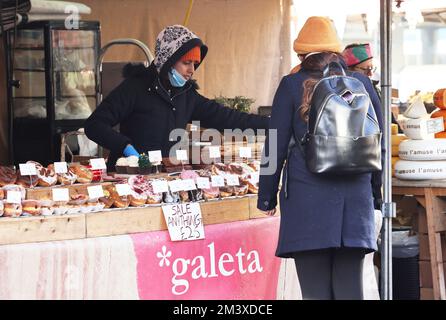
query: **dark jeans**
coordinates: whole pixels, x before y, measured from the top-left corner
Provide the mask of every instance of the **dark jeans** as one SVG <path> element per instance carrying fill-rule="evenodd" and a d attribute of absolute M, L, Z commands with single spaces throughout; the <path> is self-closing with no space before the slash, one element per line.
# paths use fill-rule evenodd
<path fill-rule="evenodd" d="M 363 263 L 365 255 L 365 250 L 360 248 L 336 248 L 296 252 L 293 255 L 304 300 L 363 300 L 363 282 L 362 277 L 363 267 Z"/>

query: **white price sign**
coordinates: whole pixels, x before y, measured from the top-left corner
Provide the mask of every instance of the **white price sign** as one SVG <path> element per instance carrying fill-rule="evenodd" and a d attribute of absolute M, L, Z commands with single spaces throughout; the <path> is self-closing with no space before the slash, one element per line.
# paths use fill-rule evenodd
<path fill-rule="evenodd" d="M 37 175 L 37 172 L 36 165 L 32 163 L 28 163 L 24 164 L 19 164 L 20 172 L 20 173 L 22 176 L 26 176 Z"/>
<path fill-rule="evenodd" d="M 223 176 L 218 176 L 218 175 L 216 176 L 211 176 L 211 183 L 212 187 L 224 187 L 225 185 L 225 181 Z"/>
<path fill-rule="evenodd" d="M 240 147 L 239 152 L 241 158 L 251 158 L 252 156 L 252 148 L 250 147 Z"/>
<path fill-rule="evenodd" d="M 55 173 L 59 174 L 63 174 L 68 172 L 67 162 L 54 162 L 54 167 Z"/>
<path fill-rule="evenodd" d="M 203 221 L 202 217 L 201 208 L 199 203 L 187 203 L 183 204 L 179 204 L 164 206 L 162 208 L 165 220 L 167 225 L 171 241 L 175 241 L 196 240 L 205 238 Z"/>
<path fill-rule="evenodd" d="M 7 200 L 5 200 L 9 203 L 21 204 L 22 198 L 22 193 L 19 191 L 7 191 Z"/>
<path fill-rule="evenodd" d="M 249 179 L 252 184 L 258 184 L 259 182 L 259 174 L 257 171 L 256 173 L 252 173 L 250 179 Z"/>
<path fill-rule="evenodd" d="M 174 181 L 169 181 L 168 184 L 171 191 L 172 192 L 177 192 L 185 190 L 182 188 L 184 187 L 182 181 L 180 180 L 172 180 Z"/>
<path fill-rule="evenodd" d="M 239 178 L 237 175 L 227 175 L 226 177 L 227 185 L 230 186 L 238 186 L 240 185 Z"/>
<path fill-rule="evenodd" d="M 156 180 L 152 181 L 153 192 L 156 194 L 165 193 L 163 192 L 168 192 L 169 190 L 168 182 L 165 180 Z"/>
<path fill-rule="evenodd" d="M 131 194 L 132 192 L 132 191 L 129 184 L 115 184 L 116 190 L 119 196 L 126 196 Z"/>
<path fill-rule="evenodd" d="M 209 154 L 210 158 L 220 158 L 221 156 L 220 147 L 218 146 L 210 146 L 209 149 Z"/>
<path fill-rule="evenodd" d="M 195 183 L 193 179 L 184 179 L 183 181 L 182 179 L 183 186 L 183 190 L 185 191 L 196 190 L 197 188 Z"/>
<path fill-rule="evenodd" d="M 53 190 L 52 188 L 52 193 L 53 201 L 68 201 L 70 200 L 69 193 L 69 189 L 65 188 L 54 188 Z"/>
<path fill-rule="evenodd" d="M 161 163 L 162 161 L 162 154 L 160 150 L 156 150 L 154 151 L 149 151 L 148 154 L 150 162 L 153 164 Z"/>
<path fill-rule="evenodd" d="M 92 171 L 93 170 L 103 170 L 107 168 L 106 165 L 104 158 L 97 158 L 95 159 L 90 159 L 90 163 Z"/>
<path fill-rule="evenodd" d="M 176 150 L 176 156 L 177 160 L 182 161 L 188 161 L 188 155 L 187 150 Z"/>
<path fill-rule="evenodd" d="M 91 186 L 87 187 L 88 192 L 90 200 L 91 199 L 97 199 L 101 197 L 104 197 L 104 193 L 103 190 L 102 185 L 99 185 L 95 186 Z"/>
<path fill-rule="evenodd" d="M 202 177 L 198 177 L 196 181 L 197 183 L 197 187 L 200 189 L 209 189 L 210 187 L 210 182 L 209 178 Z"/>

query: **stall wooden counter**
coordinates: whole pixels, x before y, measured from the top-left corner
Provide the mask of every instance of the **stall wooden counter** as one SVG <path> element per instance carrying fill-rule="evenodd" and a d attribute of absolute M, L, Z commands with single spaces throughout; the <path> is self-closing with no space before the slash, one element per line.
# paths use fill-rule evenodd
<path fill-rule="evenodd" d="M 436 299 L 446 300 L 445 279 L 444 265 L 446 257 L 443 256 L 445 243 L 442 239 L 442 235 L 446 230 L 446 180 L 428 180 L 418 181 L 400 180 L 393 177 L 392 184 L 392 193 L 396 196 L 404 196 L 411 195 L 415 197 L 417 201 L 424 209 L 427 223 L 427 232 L 429 253 L 430 267 L 432 275 L 433 298 Z M 422 293 L 427 291 L 426 285 L 423 280 L 425 277 L 421 273 L 421 289 Z M 420 218 L 424 218 L 419 214 Z M 420 246 L 420 251 L 422 250 L 421 245 Z M 424 255 L 420 252 L 420 256 Z"/>

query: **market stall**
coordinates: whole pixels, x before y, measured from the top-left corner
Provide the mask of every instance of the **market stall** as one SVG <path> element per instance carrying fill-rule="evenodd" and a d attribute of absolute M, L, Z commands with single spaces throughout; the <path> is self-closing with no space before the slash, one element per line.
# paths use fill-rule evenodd
<path fill-rule="evenodd" d="M 274 299 L 279 295 L 284 296 L 284 285 L 279 286 L 280 259 L 274 256 L 275 244 L 278 228 L 278 217 L 267 218 L 255 208 L 257 197 L 253 192 L 238 196 L 226 194 L 223 198 L 221 190 L 227 190 L 228 186 L 214 188 L 219 196 L 193 201 L 186 197 L 202 192 L 208 195 L 213 187 L 186 191 L 155 193 L 157 187 L 155 181 L 182 181 L 180 177 L 158 174 L 154 175 L 123 175 L 116 181 L 100 181 L 68 184 L 43 187 L 20 186 L 24 179 L 20 174 L 14 185 L 10 182 L 2 187 L 3 199 L 1 212 L 9 217 L 0 217 L 0 258 L 5 268 L 0 278 L 1 286 L 0 295 L 3 299 Z M 199 211 L 177 213 L 176 221 L 166 218 L 162 211 L 167 207 L 188 208 L 198 204 Z M 49 173 L 37 164 L 39 174 L 34 177 L 40 182 L 44 171 L 48 182 L 48 176 L 61 177 L 65 174 Z M 2 166 L 2 182 L 8 178 L 14 179 L 14 173 Z M 174 228 L 180 228 L 183 241 L 171 241 Z M 191 219 L 203 226 L 203 233 L 198 241 L 194 231 L 201 230 L 190 223 Z M 99 188 L 104 193 L 102 197 L 92 198 L 94 190 Z M 59 200 L 65 189 L 70 201 Z M 127 195 L 119 195 L 116 189 L 120 190 L 127 186 Z M 220 163 L 219 168 L 230 167 Z M 142 191 L 138 196 L 134 190 Z"/>

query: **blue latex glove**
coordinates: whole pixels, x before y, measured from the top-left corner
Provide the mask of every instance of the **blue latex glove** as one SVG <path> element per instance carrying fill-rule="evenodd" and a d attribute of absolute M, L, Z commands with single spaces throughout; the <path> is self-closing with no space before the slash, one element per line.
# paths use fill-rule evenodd
<path fill-rule="evenodd" d="M 135 148 L 131 145 L 127 145 L 123 152 L 123 155 L 126 157 L 131 156 L 135 156 L 139 157 L 139 154 Z"/>

